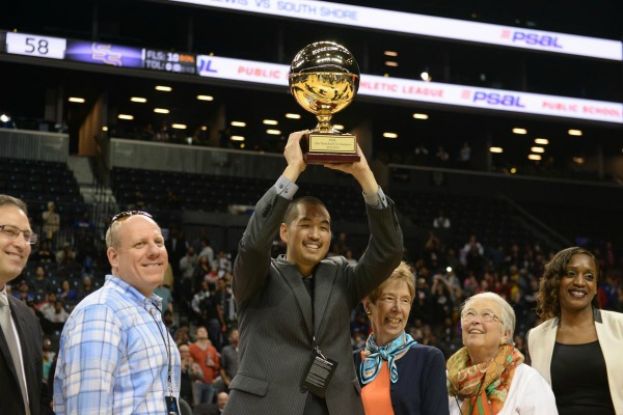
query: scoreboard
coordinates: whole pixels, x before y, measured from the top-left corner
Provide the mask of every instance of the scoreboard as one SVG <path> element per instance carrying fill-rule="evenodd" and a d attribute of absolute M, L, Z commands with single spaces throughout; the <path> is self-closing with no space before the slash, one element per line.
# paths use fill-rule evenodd
<path fill-rule="evenodd" d="M 65 60 L 88 63 L 130 68 L 136 68 L 179 73 L 196 74 L 196 56 L 192 54 L 132 47 L 100 42 L 94 42 L 64 39 L 55 37 L 13 32 L 6 32 L 5 49 L 7 53 L 49 59 Z"/>
<path fill-rule="evenodd" d="M 173 52 L 169 52 L 151 49 L 142 49 L 142 59 L 143 67 L 147 69 L 170 72 L 194 74 L 196 73 L 196 60 L 195 55 Z"/>
<path fill-rule="evenodd" d="M 67 41 L 65 39 L 53 37 L 11 32 L 6 32 L 6 52 L 13 54 L 31 56 L 54 59 L 64 59 Z"/>

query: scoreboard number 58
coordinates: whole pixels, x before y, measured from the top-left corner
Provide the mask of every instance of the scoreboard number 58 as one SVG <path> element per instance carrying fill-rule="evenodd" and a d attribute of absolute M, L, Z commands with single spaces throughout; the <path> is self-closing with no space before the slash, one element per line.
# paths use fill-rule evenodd
<path fill-rule="evenodd" d="M 6 37 L 6 49 L 8 53 L 22 55 L 33 56 L 56 59 L 64 59 L 66 44 L 66 40 L 61 38 L 34 35 L 22 33 L 7 32 Z"/>

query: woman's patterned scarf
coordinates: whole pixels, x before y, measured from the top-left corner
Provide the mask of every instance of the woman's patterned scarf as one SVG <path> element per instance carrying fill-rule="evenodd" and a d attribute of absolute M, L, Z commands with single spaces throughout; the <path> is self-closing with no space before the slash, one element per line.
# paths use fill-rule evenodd
<path fill-rule="evenodd" d="M 411 336 L 404 331 L 392 341 L 383 346 L 378 346 L 373 333 L 368 338 L 365 350 L 362 356 L 362 362 L 360 366 L 360 373 L 363 385 L 373 381 L 378 374 L 382 365 L 383 360 L 387 361 L 390 372 L 390 378 L 392 383 L 396 383 L 398 379 L 398 370 L 395 362 L 395 358 L 408 349 L 417 343 Z"/>
<path fill-rule="evenodd" d="M 466 347 L 462 348 L 449 358 L 447 363 L 448 377 L 448 388 L 450 395 L 463 399 L 461 410 L 464 415 L 495 415 L 503 408 L 512 380 L 516 367 L 524 361 L 524 356 L 510 344 L 503 344 L 499 349 L 497 354 L 492 360 L 478 364 L 472 364 Z"/>

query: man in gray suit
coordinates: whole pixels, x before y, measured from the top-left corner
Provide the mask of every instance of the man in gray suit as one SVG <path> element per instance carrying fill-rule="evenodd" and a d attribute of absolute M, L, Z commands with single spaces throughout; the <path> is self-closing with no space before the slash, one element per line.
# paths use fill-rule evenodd
<path fill-rule="evenodd" d="M 32 310 L 24 303 L 16 299 L 7 291 L 6 286 L 23 271 L 31 251 L 31 245 L 37 242 L 37 235 L 32 232 L 25 203 L 21 200 L 7 195 L 0 195 L 0 390 L 3 396 L 0 400 L 0 415 L 37 415 L 46 410 L 47 395 L 42 386 L 42 332 L 39 321 Z"/>
<path fill-rule="evenodd" d="M 231 392 L 225 415 L 358 415 L 363 413 L 352 355 L 349 326 L 351 311 L 365 295 L 387 278 L 400 261 L 403 253 L 402 234 L 392 201 L 384 195 L 359 148 L 360 161 L 350 164 L 325 166 L 352 175 L 361 186 L 366 204 L 371 236 L 366 250 L 356 266 L 349 265 L 344 257 L 326 257 L 331 241 L 331 218 L 324 204 L 317 199 L 308 197 L 290 201 L 297 189 L 295 182 L 306 167 L 300 147 L 301 131 L 290 135 L 284 151 L 287 166 L 278 180 L 259 201 L 242 237 L 234 267 L 234 294 L 239 306 L 240 362 L 239 370 L 230 385 Z M 286 254 L 275 259 L 270 256 L 272 242 L 277 232 L 286 246 Z"/>

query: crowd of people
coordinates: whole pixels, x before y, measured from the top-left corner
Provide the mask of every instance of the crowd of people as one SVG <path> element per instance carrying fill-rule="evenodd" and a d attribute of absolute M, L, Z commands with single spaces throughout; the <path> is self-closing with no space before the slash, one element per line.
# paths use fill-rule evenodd
<path fill-rule="evenodd" d="M 595 407 L 594 414 L 623 414 L 623 368 L 615 353 L 623 344 L 623 302 L 622 259 L 612 243 L 555 252 L 530 241 L 490 247 L 475 234 L 463 242 L 451 239 L 451 220 L 441 213 L 431 225 L 431 234 L 422 248 L 403 259 L 402 236 L 392 200 L 380 189 L 364 159 L 350 166 L 331 166 L 353 176 L 362 188 L 372 235 L 366 247 L 351 246 L 347 233 L 332 234 L 330 211 L 320 200 L 309 197 L 294 199 L 297 178 L 306 168 L 294 133 L 284 153 L 288 164 L 282 175 L 259 202 L 235 254 L 212 246 L 207 235 L 198 240 L 187 240 L 180 228 L 172 227 L 167 241 L 151 215 L 143 211 L 126 211 L 114 216 L 107 231 L 105 252 L 96 257 L 88 243 L 62 244 L 57 236 L 60 220 L 52 205 L 34 222 L 42 231 L 38 241 L 21 200 L 0 196 L 0 281 L 19 340 L 12 339 L 3 319 L 2 333 L 9 347 L 0 373 L 18 373 L 4 382 L 21 400 L 0 404 L 0 413 L 144 413 L 251 414 L 444 414 L 524 414 L 576 414 Z M 568 372 L 580 358 L 588 364 Z M 39 324 L 46 337 L 35 341 Z M 352 383 L 355 366 L 359 380 Z M 38 388 L 36 378 L 48 387 Z"/>

